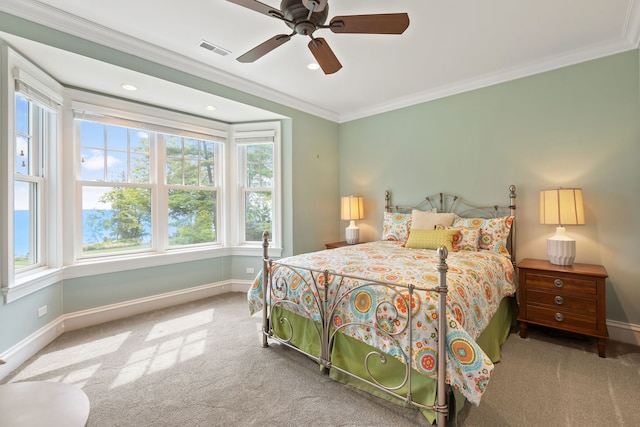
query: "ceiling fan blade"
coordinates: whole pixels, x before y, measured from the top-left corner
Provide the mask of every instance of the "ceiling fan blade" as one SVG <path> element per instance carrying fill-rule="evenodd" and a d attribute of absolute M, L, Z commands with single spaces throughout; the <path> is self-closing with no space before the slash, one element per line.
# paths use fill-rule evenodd
<path fill-rule="evenodd" d="M 352 33 L 375 34 L 401 34 L 409 27 L 409 17 L 407 13 L 395 13 L 393 14 L 378 14 L 366 15 L 336 16 L 330 21 L 329 28 L 335 33 Z"/>
<path fill-rule="evenodd" d="M 279 34 L 266 41 L 259 45 L 237 58 L 238 62 L 250 63 L 255 61 L 291 39 L 292 35 Z"/>
<path fill-rule="evenodd" d="M 331 74 L 336 72 L 343 67 L 324 38 L 314 38 L 309 42 L 308 46 L 316 60 L 325 74 Z"/>
<path fill-rule="evenodd" d="M 258 12 L 263 14 L 281 19 L 284 19 L 284 13 L 278 9 L 265 4 L 255 0 L 227 0 L 230 2 Z"/>

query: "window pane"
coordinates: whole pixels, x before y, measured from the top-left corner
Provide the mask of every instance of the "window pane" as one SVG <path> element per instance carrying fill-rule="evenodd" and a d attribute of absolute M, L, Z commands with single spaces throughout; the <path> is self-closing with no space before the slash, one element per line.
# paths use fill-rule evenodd
<path fill-rule="evenodd" d="M 83 254 L 90 255 L 134 250 L 147 249 L 151 247 L 151 191 L 147 188 L 125 187 L 83 187 L 82 196 L 83 212 L 82 230 Z"/>
<path fill-rule="evenodd" d="M 111 125 L 107 125 L 107 148 L 111 150 L 117 150 L 128 151 L 128 135 L 127 128 Z"/>
<path fill-rule="evenodd" d="M 80 121 L 81 155 L 81 179 L 88 181 L 98 181 L 140 183 L 150 183 L 150 163 L 149 159 L 150 147 L 150 135 L 147 131 L 119 126 Z"/>
<path fill-rule="evenodd" d="M 25 175 L 29 175 L 31 171 L 32 149 L 31 145 L 32 141 L 31 116 L 30 115 L 31 103 L 20 94 L 16 94 L 15 99 L 15 149 L 15 173 Z"/>
<path fill-rule="evenodd" d="M 15 173 L 26 175 L 30 174 L 29 173 L 30 160 L 29 140 L 24 136 L 18 135 L 16 138 L 16 145 L 15 152 L 16 158 L 15 169 Z"/>
<path fill-rule="evenodd" d="M 87 121 L 81 121 L 81 133 L 82 145 L 85 147 L 92 147 L 97 148 L 104 149 L 105 131 L 104 125 L 100 123 L 91 122 Z"/>
<path fill-rule="evenodd" d="M 271 192 L 245 192 L 245 241 L 261 241 L 263 231 L 267 231 L 272 232 L 272 203 Z"/>
<path fill-rule="evenodd" d="M 174 185 L 205 186 L 215 186 L 215 155 L 216 143 L 212 141 L 201 140 L 190 138 L 185 138 L 173 135 L 161 135 L 165 142 L 166 169 L 167 183 Z"/>
<path fill-rule="evenodd" d="M 35 183 L 15 180 L 14 183 L 14 261 L 16 269 L 37 263 L 37 250 L 35 240 L 35 236 L 37 236 L 37 217 L 35 200 L 37 188 Z"/>
<path fill-rule="evenodd" d="M 200 172 L 201 180 L 200 184 L 203 186 L 212 186 L 215 184 L 214 163 L 212 162 L 203 162 L 200 166 L 201 171 Z"/>
<path fill-rule="evenodd" d="M 246 146 L 246 164 L 247 178 L 246 186 L 250 188 L 265 188 L 273 186 L 273 144 L 254 144 Z"/>
<path fill-rule="evenodd" d="M 29 124 L 29 102 L 22 95 L 16 94 L 15 125 L 16 131 L 25 134 L 29 134 L 30 127 Z"/>
<path fill-rule="evenodd" d="M 167 158 L 166 163 L 167 161 L 166 170 L 166 180 L 168 184 L 182 185 L 182 158 L 175 159 L 177 158 Z"/>
<path fill-rule="evenodd" d="M 209 243 L 217 241 L 216 228 L 216 203 L 217 193 L 214 191 L 206 191 L 202 190 L 192 191 L 172 189 L 168 192 L 169 204 L 169 242 L 170 246 L 184 245 L 200 243 Z"/>
<path fill-rule="evenodd" d="M 192 139 L 186 138 L 184 140 L 184 156 L 188 158 L 198 158 L 199 154 L 199 143 L 200 141 Z"/>
<path fill-rule="evenodd" d="M 199 172 L 198 167 L 198 163 L 197 159 L 185 159 L 184 164 L 184 185 L 192 185 L 196 186 L 199 182 L 198 178 Z"/>
<path fill-rule="evenodd" d="M 210 161 L 214 159 L 214 146 L 215 148 L 214 142 L 210 141 L 201 141 L 202 147 L 201 154 L 201 158 L 204 160 Z"/>
<path fill-rule="evenodd" d="M 150 165 L 149 156 L 146 154 L 131 154 L 130 157 L 131 161 L 130 165 L 131 171 L 130 169 L 131 182 L 144 183 L 148 183 L 150 174 Z"/>
<path fill-rule="evenodd" d="M 107 180 L 111 182 L 128 182 L 127 167 L 128 162 L 127 159 L 127 153 L 118 151 L 107 151 Z"/>
<path fill-rule="evenodd" d="M 88 149 L 81 149 L 81 179 L 87 181 L 105 181 L 104 170 L 104 150 Z"/>
<path fill-rule="evenodd" d="M 131 146 L 130 150 L 133 152 L 142 153 L 149 153 L 149 133 L 142 130 L 130 129 L 130 142 Z"/>

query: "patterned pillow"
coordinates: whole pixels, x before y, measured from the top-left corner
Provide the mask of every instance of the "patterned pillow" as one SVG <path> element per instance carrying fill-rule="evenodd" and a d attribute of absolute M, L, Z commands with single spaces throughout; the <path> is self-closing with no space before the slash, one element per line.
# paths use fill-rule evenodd
<path fill-rule="evenodd" d="M 480 236 L 480 229 L 470 228 L 457 228 L 444 226 L 440 225 L 436 225 L 435 229 L 438 230 L 452 229 L 456 229 L 460 231 L 459 233 L 454 236 L 453 245 L 453 252 L 462 251 L 478 251 L 478 248 Z"/>
<path fill-rule="evenodd" d="M 409 248 L 426 249 L 436 249 L 443 245 L 450 251 L 453 252 L 453 244 L 454 236 L 460 232 L 456 229 L 438 230 L 434 230 L 412 229 L 407 241 L 405 247 Z"/>
<path fill-rule="evenodd" d="M 385 211 L 384 215 L 382 239 L 383 240 L 406 242 L 411 226 L 411 221 L 412 217 L 411 214 L 391 213 Z"/>
<path fill-rule="evenodd" d="M 406 242 L 408 238 L 412 223 L 412 214 L 396 213 L 391 213 L 384 211 L 383 231 L 381 240 L 397 241 L 402 242 Z M 434 208 L 425 212 L 435 212 Z"/>
<path fill-rule="evenodd" d="M 496 252 L 510 258 L 510 255 L 507 248 L 507 240 L 513 223 L 514 217 L 510 216 L 486 219 L 482 218 L 463 218 L 456 215 L 453 226 L 457 228 L 474 228 L 480 230 L 480 236 L 478 246 L 479 250 L 487 250 Z"/>

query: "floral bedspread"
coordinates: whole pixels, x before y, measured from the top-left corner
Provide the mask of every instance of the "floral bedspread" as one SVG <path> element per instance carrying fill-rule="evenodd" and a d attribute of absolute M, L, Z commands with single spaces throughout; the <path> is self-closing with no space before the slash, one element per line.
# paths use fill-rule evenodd
<path fill-rule="evenodd" d="M 374 322 L 379 327 L 393 334 L 397 331 L 399 346 L 407 355 L 412 345 L 412 367 L 417 371 L 435 378 L 437 371 L 437 293 L 419 291 L 423 288 L 432 288 L 438 284 L 438 256 L 435 250 L 403 248 L 399 242 L 381 241 L 304 254 L 279 260 L 274 264 L 286 264 L 356 276 L 378 281 L 415 286 L 416 291 L 411 302 L 413 344 L 409 343 L 408 331 L 398 319 L 407 314 L 408 289 L 379 286 L 369 286 L 354 288 L 360 283 L 349 279 L 339 287 L 329 279 L 328 293 L 337 301 L 332 316 L 332 325 L 337 328 L 352 323 L 361 325 Z M 447 338 L 447 383 L 462 393 L 471 403 L 478 405 L 493 370 L 493 364 L 475 342 L 497 309 L 502 298 L 515 294 L 514 270 L 510 260 L 498 253 L 487 251 L 449 252 L 447 259 L 447 317 L 448 321 Z M 287 298 L 297 301 L 300 306 L 286 307 L 301 315 L 319 320 L 319 314 L 310 307 L 319 297 L 318 292 L 309 289 L 300 278 L 288 277 Z M 341 332 L 377 348 L 388 354 L 401 358 L 399 347 L 390 344 L 389 336 L 367 327 L 347 327 Z M 250 309 L 253 314 L 263 308 L 263 291 L 262 276 L 258 275 L 248 294 Z M 318 275 L 319 293 L 324 293 L 322 275 Z M 287 269 L 277 269 L 287 276 Z"/>

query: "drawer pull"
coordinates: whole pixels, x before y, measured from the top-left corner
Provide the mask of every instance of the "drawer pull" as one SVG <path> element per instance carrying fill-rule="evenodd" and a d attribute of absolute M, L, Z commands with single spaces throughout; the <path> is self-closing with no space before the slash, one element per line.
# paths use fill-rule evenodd
<path fill-rule="evenodd" d="M 564 303 L 564 299 L 560 296 L 555 296 L 554 300 L 557 305 L 562 305 Z"/>
<path fill-rule="evenodd" d="M 564 282 L 560 279 L 555 279 L 554 281 L 554 285 L 558 288 L 562 288 L 564 286 Z"/>
<path fill-rule="evenodd" d="M 556 313 L 555 316 L 555 320 L 559 322 L 562 322 L 564 319 L 564 317 L 562 313 Z"/>

